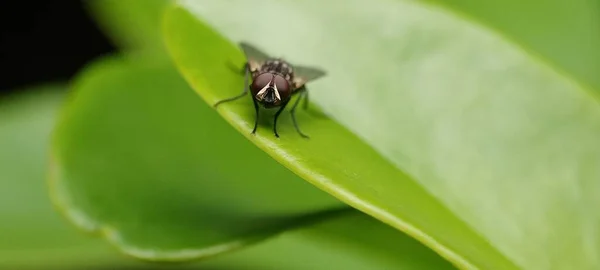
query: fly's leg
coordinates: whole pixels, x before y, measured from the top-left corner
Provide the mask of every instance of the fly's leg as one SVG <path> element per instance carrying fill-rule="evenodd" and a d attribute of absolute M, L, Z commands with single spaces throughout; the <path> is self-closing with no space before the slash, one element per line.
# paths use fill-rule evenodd
<path fill-rule="evenodd" d="M 248 92 L 249 86 L 249 81 L 248 83 L 249 77 L 249 71 L 248 66 L 246 63 L 244 66 L 244 87 L 242 93 L 236 96 L 218 101 L 218 102 L 213 105 L 215 108 L 222 103 L 233 101 L 245 96 Z"/>
<path fill-rule="evenodd" d="M 259 117 L 259 109 L 257 101 L 253 98 L 253 102 L 255 110 L 256 115 L 255 116 L 255 124 L 252 132 L 251 133 L 251 134 L 255 134 L 257 128 Z"/>
<path fill-rule="evenodd" d="M 302 95 L 304 96 L 304 100 L 303 109 L 306 110 L 308 109 L 309 101 L 309 95 L 308 91 L 305 90 L 307 89 L 303 87 L 302 89 L 303 91 Z"/>
<path fill-rule="evenodd" d="M 305 98 L 305 102 L 304 104 L 305 108 L 306 108 L 308 101 L 308 93 L 304 87 L 300 89 L 298 89 L 300 96 L 298 97 L 291 110 L 291 114 L 294 126 L 297 132 L 304 138 L 308 138 L 310 137 L 306 135 L 300 130 L 296 120 L 296 109 L 302 98 Z"/>
<path fill-rule="evenodd" d="M 277 128 L 276 127 L 278 118 L 281 113 L 285 108 L 289 102 L 289 98 L 280 108 L 276 113 L 274 117 L 274 123 L 273 130 L 275 134 L 276 137 L 280 137 L 279 136 L 277 132 Z"/>
<path fill-rule="evenodd" d="M 228 66 L 233 72 L 241 74 L 244 74 L 245 71 L 249 69 L 249 64 L 247 63 L 245 63 L 241 69 L 235 65 L 230 61 L 228 61 L 227 64 Z"/>

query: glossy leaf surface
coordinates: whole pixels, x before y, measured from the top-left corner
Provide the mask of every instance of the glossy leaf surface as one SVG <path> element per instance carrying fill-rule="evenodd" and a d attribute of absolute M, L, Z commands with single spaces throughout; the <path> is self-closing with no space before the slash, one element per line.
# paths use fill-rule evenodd
<path fill-rule="evenodd" d="M 535 58 L 497 33 L 436 6 L 412 1 L 376 1 L 366 6 L 362 0 L 347 1 L 342 9 L 334 3 L 263 0 L 251 2 L 182 1 L 167 14 L 163 32 L 172 57 L 187 80 L 208 104 L 241 92 L 242 76 L 233 73 L 227 65 L 229 61 L 241 66 L 245 58 L 234 42 L 249 41 L 273 56 L 284 56 L 294 63 L 322 67 L 329 76 L 309 85 L 310 97 L 330 118 L 311 112 L 299 113 L 300 125 L 312 138 L 304 141 L 296 134 L 286 113 L 281 122 L 280 140 L 273 136 L 269 116 L 264 116 L 256 136 L 249 135 L 254 122 L 254 112 L 249 98 L 224 105 L 218 110 L 224 118 L 250 140 L 306 180 L 351 205 L 411 235 L 462 267 L 543 269 L 551 267 L 559 269 L 598 267 L 597 252 L 600 241 L 595 232 L 599 219 L 589 206 L 597 204 L 600 151 L 600 109 L 596 101 L 580 83 Z M 270 20 L 253 20 L 261 12 L 270 14 Z"/>
<path fill-rule="evenodd" d="M 596 76 L 600 71 L 600 41 L 600 2 L 596 1 L 579 0 L 561 1 L 553 0 L 549 1 L 533 0 L 524 1 L 516 0 L 492 1 L 462 0 L 424 0 L 435 4 L 439 4 L 468 18 L 481 23 L 488 27 L 498 31 L 502 35 L 511 40 L 553 68 L 563 72 L 568 77 L 572 77 L 583 85 L 589 85 L 589 90 L 593 90 L 598 97 L 600 87 L 600 76 Z"/>

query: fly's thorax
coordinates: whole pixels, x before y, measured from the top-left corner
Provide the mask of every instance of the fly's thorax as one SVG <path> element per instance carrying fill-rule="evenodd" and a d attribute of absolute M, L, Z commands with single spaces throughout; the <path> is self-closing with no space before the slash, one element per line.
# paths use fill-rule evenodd
<path fill-rule="evenodd" d="M 294 77 L 293 69 L 292 65 L 285 61 L 281 59 L 271 59 L 266 61 L 262 64 L 260 68 L 260 72 L 268 72 L 280 74 L 281 76 L 289 82 L 293 81 Z"/>
<path fill-rule="evenodd" d="M 272 72 L 262 72 L 255 76 L 250 87 L 254 99 L 266 107 L 274 107 L 279 106 L 290 98 L 292 93 L 289 82 L 281 74 Z"/>

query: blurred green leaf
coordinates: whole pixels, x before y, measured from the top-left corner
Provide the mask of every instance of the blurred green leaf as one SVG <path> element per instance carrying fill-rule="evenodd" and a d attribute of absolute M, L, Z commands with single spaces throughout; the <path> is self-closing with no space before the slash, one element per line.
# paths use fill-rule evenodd
<path fill-rule="evenodd" d="M 60 84 L 49 84 L 22 90 L 17 94 L 2 97 L 0 101 L 0 251 L 0 269 L 80 269 L 90 267 L 109 267 L 116 269 L 123 266 L 132 267 L 137 264 L 121 259 L 119 254 L 97 239 L 91 239 L 77 231 L 54 211 L 47 194 L 45 178 L 45 171 L 47 159 L 47 147 L 57 111 L 63 100 L 65 86 Z"/>
<path fill-rule="evenodd" d="M 327 194 L 313 188 L 250 144 L 219 118 L 186 84 L 172 67 L 144 67 L 115 57 L 102 60 L 85 69 L 72 84 L 73 96 L 65 106 L 56 133 L 53 150 L 52 183 L 54 201 L 69 219 L 87 231 L 99 231 L 112 243 L 127 254 L 150 260 L 181 260 L 208 256 L 239 248 L 284 230 L 335 212 L 344 205 Z"/>
<path fill-rule="evenodd" d="M 312 139 L 303 141 L 296 133 L 286 112 L 278 126 L 282 138 L 274 138 L 270 116 L 264 113 L 256 136 L 250 134 L 254 121 L 254 111 L 249 98 L 222 105 L 218 112 L 247 138 L 304 179 L 349 204 L 415 237 L 459 266 L 500 269 L 587 269 L 599 267 L 597 255 L 600 241 L 595 232 L 600 219 L 589 206 L 598 203 L 600 146 L 597 142 L 600 132 L 600 111 L 597 102 L 576 82 L 536 59 L 516 45 L 490 30 L 438 7 L 413 1 L 346 1 L 342 7 L 336 3 L 309 1 L 203 1 L 182 1 L 167 13 L 164 29 L 167 47 L 179 69 L 192 86 L 208 104 L 239 94 L 244 79 L 230 70 L 227 61 L 242 65 L 244 58 L 233 42 L 248 41 L 274 56 L 284 56 L 293 63 L 324 68 L 329 76 L 309 84 L 310 99 L 335 121 L 310 111 L 299 113 L 299 124 Z M 269 14 L 269 19 L 257 20 L 257 14 Z M 544 40 L 553 43 L 557 37 L 551 36 Z M 578 48 L 562 47 L 561 52 Z M 544 22 L 531 18 L 533 24 Z M 509 11 L 517 6 L 505 6 Z"/>

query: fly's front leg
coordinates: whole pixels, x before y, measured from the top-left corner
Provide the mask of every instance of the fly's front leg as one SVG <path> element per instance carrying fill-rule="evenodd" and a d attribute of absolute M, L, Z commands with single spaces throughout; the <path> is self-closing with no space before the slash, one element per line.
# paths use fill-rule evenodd
<path fill-rule="evenodd" d="M 248 93 L 249 87 L 249 75 L 250 73 L 247 62 L 244 66 L 244 87 L 242 93 L 236 96 L 218 101 L 218 102 L 213 105 L 215 108 L 222 103 L 223 103 L 236 100 L 244 96 Z"/>
<path fill-rule="evenodd" d="M 259 117 L 259 107 L 257 102 L 253 97 L 253 102 L 255 110 L 255 124 L 252 132 L 251 133 L 251 134 L 255 134 L 257 128 Z"/>
<path fill-rule="evenodd" d="M 304 100 L 303 109 L 306 110 L 308 109 L 309 101 L 309 94 L 305 87 L 303 86 L 302 90 L 303 90 L 302 96 L 300 97 L 304 96 Z"/>
<path fill-rule="evenodd" d="M 245 71 L 249 69 L 249 64 L 246 62 L 241 69 L 233 64 L 231 63 L 233 62 L 229 61 L 227 63 L 228 66 L 233 72 L 241 74 L 244 74 Z"/>
<path fill-rule="evenodd" d="M 296 114 L 296 109 L 302 98 L 306 99 L 304 104 L 306 108 L 308 96 L 307 98 L 308 91 L 307 93 L 306 88 L 303 87 L 299 89 L 298 88 L 297 92 L 300 96 L 298 97 L 291 110 L 291 114 L 294 126 L 297 132 L 304 138 L 310 138 L 300 130 L 298 125 L 297 122 L 295 112 Z"/>
<path fill-rule="evenodd" d="M 274 117 L 274 123 L 273 130 L 276 137 L 280 137 L 279 136 L 277 132 L 277 128 L 276 127 L 278 118 L 281 113 L 285 108 L 289 102 L 289 98 L 280 108 L 276 113 Z"/>

